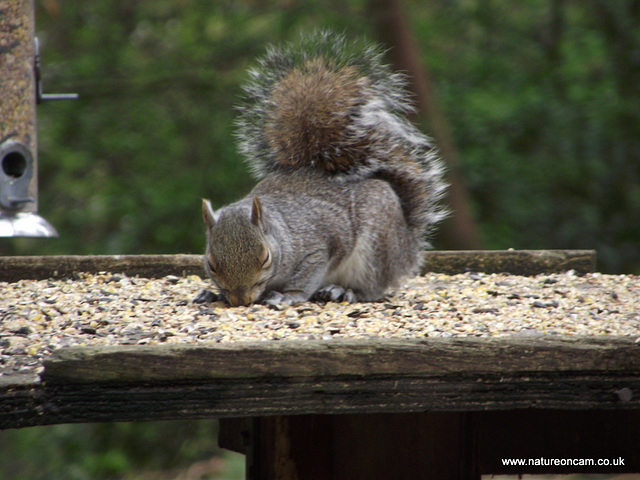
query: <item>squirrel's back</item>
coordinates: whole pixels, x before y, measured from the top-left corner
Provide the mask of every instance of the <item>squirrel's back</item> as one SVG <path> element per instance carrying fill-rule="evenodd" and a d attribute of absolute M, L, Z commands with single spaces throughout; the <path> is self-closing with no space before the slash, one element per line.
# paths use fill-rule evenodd
<path fill-rule="evenodd" d="M 357 181 L 368 178 L 377 178 L 388 181 L 400 199 L 407 224 L 420 239 L 446 214 L 439 202 L 444 193 L 443 167 L 428 137 L 421 133 L 405 117 L 412 109 L 405 87 L 405 76 L 391 71 L 382 61 L 382 49 L 361 41 L 348 42 L 344 36 L 326 32 L 318 32 L 293 43 L 277 48 L 271 47 L 250 74 L 250 79 L 245 88 L 244 102 L 239 108 L 238 133 L 240 149 L 258 178 L 263 178 L 271 172 L 310 168 L 324 173 L 334 181 Z"/>

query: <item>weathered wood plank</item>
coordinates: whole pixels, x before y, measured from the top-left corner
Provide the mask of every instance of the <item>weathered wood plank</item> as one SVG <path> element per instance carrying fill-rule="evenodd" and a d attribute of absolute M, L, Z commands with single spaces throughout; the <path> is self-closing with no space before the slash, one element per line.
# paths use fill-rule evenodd
<path fill-rule="evenodd" d="M 429 378 L 400 377 L 338 378 L 290 378 L 276 377 L 260 381 L 225 379 L 214 381 L 136 384 L 129 383 L 77 384 L 53 384 L 23 385 L 0 391 L 0 429 L 61 423 L 71 423 L 269 416 L 274 415 L 378 413 L 438 411 L 442 412 L 535 409 L 584 409 L 619 410 L 640 409 L 640 375 L 588 375 L 567 372 L 562 374 L 542 373 L 518 376 L 501 376 L 459 375 Z M 631 395 L 620 393 L 623 389 Z"/>
<path fill-rule="evenodd" d="M 468 271 L 488 273 L 508 273 L 525 276 L 542 274 L 561 273 L 572 269 L 579 275 L 595 272 L 596 262 L 596 254 L 594 250 L 505 250 L 503 251 L 433 251 L 425 252 L 425 262 L 423 266 L 423 273 L 432 272 L 451 274 L 463 273 Z"/>
<path fill-rule="evenodd" d="M 569 372 L 606 375 L 617 373 L 640 374 L 640 345 L 633 338 L 597 337 L 566 337 L 554 338 L 505 337 L 501 338 L 458 338 L 410 339 L 303 341 L 187 345 L 84 347 L 60 349 L 45 361 L 43 380 L 50 384 L 124 382 L 164 382 L 236 379 L 268 380 L 275 377 L 290 378 L 298 377 L 325 378 L 387 376 L 400 377 L 438 377 L 456 375 L 516 375 L 540 372 L 562 373 Z"/>
<path fill-rule="evenodd" d="M 166 255 L 86 255 L 30 256 L 0 257 L 0 281 L 13 282 L 23 279 L 34 279 L 63 278 L 72 277 L 79 272 L 95 273 L 104 272 L 124 273 L 130 276 L 138 275 L 149 278 L 161 278 L 167 275 L 203 275 L 202 255 L 176 254 L 178 255 Z"/>
<path fill-rule="evenodd" d="M 0 257 L 0 281 L 13 282 L 23 279 L 39 279 L 72 277 L 78 272 L 96 273 L 104 271 L 151 278 L 159 278 L 168 275 L 203 275 L 202 255 L 178 254 L 176 255 L 96 255 L 30 256 Z M 556 273 L 573 269 L 579 274 L 593 272 L 595 268 L 595 250 L 508 250 L 506 251 L 435 251 L 425 252 L 425 265 L 423 271 L 454 274 L 472 271 L 489 273 L 508 272 L 513 274 L 532 275 L 543 273 Z"/>

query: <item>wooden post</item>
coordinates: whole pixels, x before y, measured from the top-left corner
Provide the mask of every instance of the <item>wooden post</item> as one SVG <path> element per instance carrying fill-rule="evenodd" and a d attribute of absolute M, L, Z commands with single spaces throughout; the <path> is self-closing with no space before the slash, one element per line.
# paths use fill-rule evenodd
<path fill-rule="evenodd" d="M 334 420 L 330 415 L 296 415 L 290 416 L 263 417 L 254 419 L 253 442 L 248 452 L 247 465 L 247 480 L 330 480 L 334 478 L 333 471 L 334 434 L 333 430 Z"/>
<path fill-rule="evenodd" d="M 263 417 L 254 420 L 255 430 L 247 462 L 247 478 L 251 480 L 401 480 L 479 480 L 475 465 L 473 438 L 469 436 L 468 413 L 449 413 L 396 414 L 315 415 Z"/>

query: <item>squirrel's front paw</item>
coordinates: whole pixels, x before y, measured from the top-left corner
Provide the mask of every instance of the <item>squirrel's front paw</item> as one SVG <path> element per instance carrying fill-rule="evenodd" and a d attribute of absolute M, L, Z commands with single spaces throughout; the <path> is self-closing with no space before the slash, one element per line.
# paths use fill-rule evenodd
<path fill-rule="evenodd" d="M 303 302 L 307 299 L 305 297 L 299 294 L 283 293 L 275 291 L 271 291 L 263 298 L 262 303 L 263 303 L 271 307 L 275 307 L 283 305 L 295 305 Z"/>
<path fill-rule="evenodd" d="M 354 303 L 357 301 L 356 296 L 351 289 L 345 289 L 338 285 L 330 285 L 320 289 L 313 294 L 312 300 L 327 302 L 343 302 Z"/>
<path fill-rule="evenodd" d="M 219 301 L 224 299 L 223 295 L 217 294 L 207 289 L 203 289 L 193 300 L 192 302 L 197 304 L 210 303 Z"/>

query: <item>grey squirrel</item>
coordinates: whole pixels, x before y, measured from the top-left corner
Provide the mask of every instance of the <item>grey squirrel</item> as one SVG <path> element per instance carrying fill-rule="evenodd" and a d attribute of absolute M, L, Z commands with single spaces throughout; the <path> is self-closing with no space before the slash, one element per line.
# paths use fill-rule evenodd
<path fill-rule="evenodd" d="M 260 182 L 244 199 L 214 211 L 209 201 L 203 199 L 202 212 L 207 232 L 205 270 L 231 306 L 247 305 L 256 302 L 293 305 L 313 299 L 355 302 L 379 300 L 391 286 L 397 286 L 400 280 L 418 272 L 422 259 L 421 252 L 428 244 L 425 238 L 447 213 L 439 203 L 444 193 L 443 167 L 430 140 L 409 122 L 405 115 L 412 111 L 405 88 L 405 79 L 382 62 L 383 50 L 361 40 L 349 42 L 344 36 L 325 31 L 315 33 L 280 47 L 271 47 L 250 73 L 237 123 L 240 150 Z"/>

